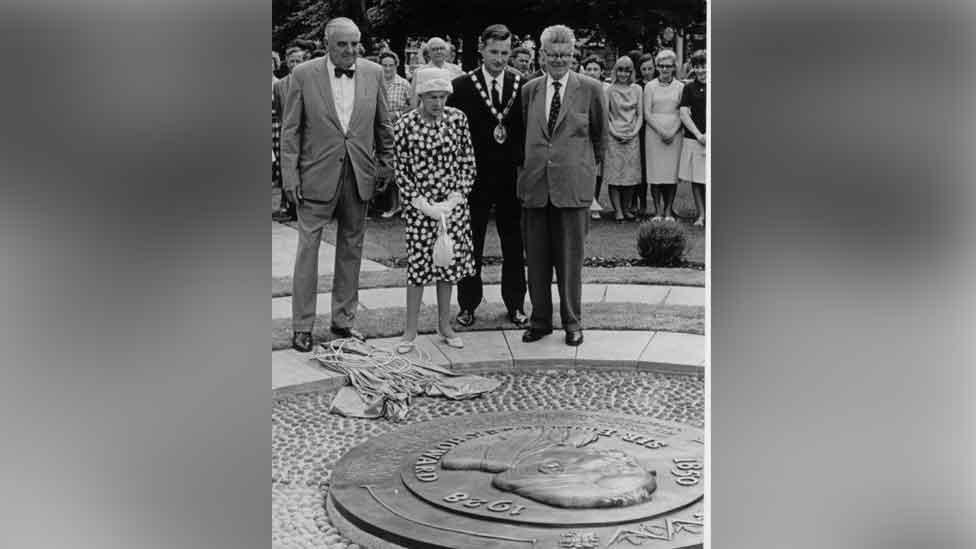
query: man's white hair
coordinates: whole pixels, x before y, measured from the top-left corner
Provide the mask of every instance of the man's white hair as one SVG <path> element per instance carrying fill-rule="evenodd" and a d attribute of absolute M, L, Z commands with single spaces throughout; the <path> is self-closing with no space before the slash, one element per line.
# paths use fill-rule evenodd
<path fill-rule="evenodd" d="M 576 39 L 572 29 L 563 25 L 555 25 L 544 28 L 540 36 L 540 41 L 542 48 L 546 48 L 552 44 L 559 43 L 566 43 L 575 46 Z"/>
<path fill-rule="evenodd" d="M 324 31 L 324 37 L 327 42 L 331 43 L 331 39 L 335 32 L 340 29 L 352 29 L 361 36 L 361 32 L 360 30 L 353 20 L 345 17 L 338 17 L 330 20 L 326 25 Z"/>
<path fill-rule="evenodd" d="M 439 45 L 444 47 L 450 50 L 450 45 L 444 40 L 438 37 L 431 37 L 426 44 L 428 50 L 433 47 Z"/>

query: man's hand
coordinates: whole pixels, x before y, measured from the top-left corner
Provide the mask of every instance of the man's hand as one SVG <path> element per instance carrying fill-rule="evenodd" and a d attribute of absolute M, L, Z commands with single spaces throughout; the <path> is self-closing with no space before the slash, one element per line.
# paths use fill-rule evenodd
<path fill-rule="evenodd" d="M 386 192 L 389 186 L 390 182 L 390 178 L 383 176 L 377 176 L 375 180 L 375 185 L 374 189 L 373 198 L 377 198 Z"/>
<path fill-rule="evenodd" d="M 304 198 L 301 192 L 300 186 L 293 188 L 285 188 L 284 192 L 289 201 L 294 204 L 300 205 L 304 199 Z"/>

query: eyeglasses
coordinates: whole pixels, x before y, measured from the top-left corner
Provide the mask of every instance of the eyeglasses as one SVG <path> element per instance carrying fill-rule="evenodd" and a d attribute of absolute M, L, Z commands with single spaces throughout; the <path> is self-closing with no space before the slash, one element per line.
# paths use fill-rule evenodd
<path fill-rule="evenodd" d="M 669 65 L 658 65 L 657 67 L 660 69 L 671 69 L 675 68 L 675 65 L 671 64 Z"/>
<path fill-rule="evenodd" d="M 556 54 L 548 52 L 545 52 L 547 58 L 557 60 L 564 60 L 569 59 L 574 57 L 573 54 Z"/>

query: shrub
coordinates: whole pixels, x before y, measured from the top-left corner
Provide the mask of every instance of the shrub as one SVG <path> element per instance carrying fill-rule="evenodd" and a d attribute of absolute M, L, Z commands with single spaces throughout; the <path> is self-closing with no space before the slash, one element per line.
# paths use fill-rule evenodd
<path fill-rule="evenodd" d="M 640 225 L 637 236 L 637 245 L 639 254 L 650 266 L 673 266 L 681 263 L 686 243 L 686 234 L 683 228 L 677 223 L 654 223 L 647 221 Z"/>

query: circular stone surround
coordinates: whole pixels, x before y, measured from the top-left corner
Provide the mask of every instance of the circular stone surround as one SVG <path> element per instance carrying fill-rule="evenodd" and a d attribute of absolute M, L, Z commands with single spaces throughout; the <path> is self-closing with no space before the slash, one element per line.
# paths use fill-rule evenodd
<path fill-rule="evenodd" d="M 703 430 L 670 422 L 614 413 L 538 411 L 478 414 L 411 425 L 370 440 L 350 450 L 335 466 L 327 508 L 333 521 L 347 537 L 374 540 L 381 539 L 384 546 L 455 548 L 512 547 L 611 549 L 618 547 L 684 548 L 701 547 L 704 527 Z M 608 497 L 592 499 L 593 493 Z"/>

